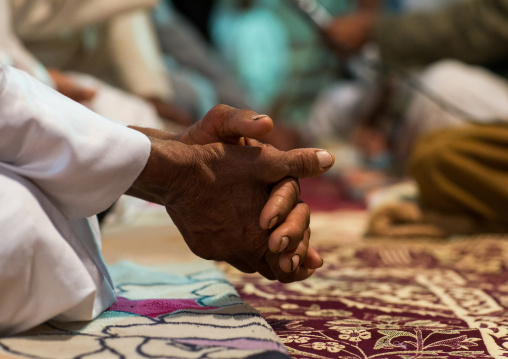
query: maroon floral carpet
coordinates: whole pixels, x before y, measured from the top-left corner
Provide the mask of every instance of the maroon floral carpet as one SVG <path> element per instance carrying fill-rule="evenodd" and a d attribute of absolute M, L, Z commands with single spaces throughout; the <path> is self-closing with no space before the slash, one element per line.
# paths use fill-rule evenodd
<path fill-rule="evenodd" d="M 471 238 L 456 238 L 444 241 L 416 240 L 364 239 L 361 235 L 366 215 L 362 212 L 336 212 L 329 214 L 318 214 L 313 216 L 313 244 L 320 249 L 325 265 L 310 280 L 285 285 L 264 280 L 257 276 L 240 273 L 233 269 L 223 266 L 242 298 L 257 309 L 267 320 L 282 340 L 293 358 L 415 359 L 446 358 L 508 358 L 508 237 L 486 236 Z"/>

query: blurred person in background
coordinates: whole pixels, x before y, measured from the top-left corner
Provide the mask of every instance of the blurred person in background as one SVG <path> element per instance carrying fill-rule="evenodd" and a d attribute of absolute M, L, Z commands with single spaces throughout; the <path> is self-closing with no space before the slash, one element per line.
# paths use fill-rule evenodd
<path fill-rule="evenodd" d="M 406 165 L 410 175 L 416 180 L 418 191 L 418 202 L 412 203 L 404 201 L 383 206 L 372 215 L 369 231 L 373 235 L 408 236 L 432 236 L 441 237 L 454 234 L 468 234 L 486 232 L 507 232 L 508 226 L 504 212 L 508 198 L 505 188 L 507 168 L 508 83 L 505 78 L 508 73 L 508 2 L 504 0 L 465 0 L 455 2 L 434 11 L 416 12 L 389 17 L 369 14 L 355 14 L 336 21 L 329 29 L 329 37 L 342 44 L 343 56 L 350 56 L 360 52 L 370 42 L 378 47 L 380 59 L 394 78 L 395 89 L 388 101 L 396 105 L 395 116 L 387 121 L 392 127 L 391 149 L 400 163 Z"/>
<path fill-rule="evenodd" d="M 415 2 L 408 2 L 410 12 L 388 16 L 373 12 L 359 12 L 338 18 L 326 29 L 329 40 L 341 46 L 341 56 L 352 57 L 363 51 L 373 50 L 375 54 L 369 59 L 360 61 L 359 69 L 385 68 L 387 76 L 376 74 L 378 83 L 371 87 L 385 95 L 383 107 L 374 114 L 376 118 L 369 124 L 355 123 L 357 139 L 371 157 L 376 153 L 375 143 L 384 141 L 394 155 L 397 163 L 405 163 L 416 140 L 421 136 L 438 128 L 464 124 L 471 120 L 486 122 L 500 118 L 508 118 L 508 96 L 506 82 L 498 73 L 508 62 L 508 56 L 504 44 L 508 40 L 503 29 L 508 22 L 508 3 L 504 0 L 483 1 L 479 0 L 463 0 L 437 4 L 432 9 L 426 2 L 422 2 L 425 11 L 415 8 Z M 328 118 L 321 121 L 330 121 L 333 128 L 333 120 Z M 375 147 L 372 151 L 369 146 Z"/>
<path fill-rule="evenodd" d="M 290 1 L 273 1 L 269 0 L 251 1 L 219 0 L 212 12 L 210 21 L 212 41 L 227 63 L 228 67 L 239 83 L 243 86 L 252 105 L 257 111 L 270 114 L 275 121 L 275 128 L 271 137 L 266 139 L 277 147 L 286 149 L 303 146 L 299 130 L 306 122 L 308 113 L 318 91 L 332 82 L 342 72 L 341 65 L 331 53 L 321 45 L 319 36 L 312 27 L 295 9 Z M 356 8 L 356 1 L 344 1 L 320 0 L 332 13 L 343 13 Z"/>
<path fill-rule="evenodd" d="M 191 112 L 196 112 L 202 117 L 210 107 L 218 103 L 240 108 L 252 108 L 244 90 L 238 83 L 231 72 L 225 65 L 223 60 L 206 39 L 202 31 L 180 13 L 170 0 L 161 2 L 155 9 L 153 13 L 154 24 L 160 47 L 163 54 L 164 63 L 170 74 L 173 82 L 177 84 L 176 89 L 177 94 L 175 101 L 185 107 Z M 202 7 L 201 2 L 195 6 Z M 210 8 L 210 3 L 205 9 Z"/>
<path fill-rule="evenodd" d="M 241 108 L 248 108 L 249 104 L 240 88 L 222 65 L 221 61 L 195 28 L 179 14 L 169 1 L 138 1 L 135 7 L 128 8 L 123 4 L 116 5 L 116 11 L 104 14 L 100 3 L 87 8 L 89 16 L 85 21 L 80 19 L 79 10 L 69 15 L 66 23 L 54 24 L 50 32 L 40 26 L 41 20 L 35 21 L 41 3 L 35 0 L 26 0 L 24 5 L 18 3 L 14 5 L 15 18 L 23 20 L 17 29 L 27 46 L 46 66 L 89 74 L 138 96 L 153 104 L 159 116 L 179 125 L 187 126 L 204 115 L 208 109 L 218 103 L 222 103 Z M 98 86 L 82 75 L 74 80 L 84 84 Z M 80 2 L 69 2 L 66 6 L 70 9 L 80 10 Z M 53 22 L 59 17 L 53 14 L 45 20 Z"/>
<path fill-rule="evenodd" d="M 7 0 L 0 0 L 2 21 L 0 25 L 0 51 L 6 54 L 6 59 L 2 63 L 10 64 L 25 71 L 73 100 L 80 102 L 101 115 L 132 125 L 143 125 L 158 128 L 164 127 L 153 105 L 146 100 L 113 87 L 98 78 L 80 73 L 57 70 L 55 67 L 47 67 L 33 54 L 26 47 L 19 37 L 20 33 L 27 37 L 34 36 L 39 36 L 43 38 L 65 33 L 72 35 L 72 29 L 106 18 L 141 8 L 145 8 L 149 2 L 135 0 L 131 1 L 103 3 L 94 1 L 70 1 L 65 3 L 38 1 L 23 1 L 11 2 Z M 68 51 L 63 47 L 62 61 Z M 41 45 L 40 51 L 46 48 Z M 52 49 L 47 49 L 50 54 Z"/>
<path fill-rule="evenodd" d="M 355 147 L 360 149 L 370 168 L 390 169 L 397 174 L 403 174 L 411 152 L 416 142 L 421 136 L 440 128 L 464 125 L 471 121 L 488 122 L 501 118 L 508 118 L 508 94 L 505 80 L 501 75 L 508 59 L 503 43 L 506 39 L 504 27 L 508 20 L 506 12 L 507 2 L 502 0 L 497 1 L 452 0 L 445 2 L 425 2 L 401 1 L 393 9 L 394 14 L 384 14 L 377 11 L 358 11 L 335 19 L 326 30 L 326 38 L 337 46 L 338 57 L 349 59 L 353 73 L 360 81 L 344 81 L 320 96 L 311 116 L 308 131 L 314 139 L 333 138 L 334 134 L 346 134 L 344 141 L 352 140 Z M 374 181 L 385 182 L 384 173 L 377 171 L 372 171 Z"/>
<path fill-rule="evenodd" d="M 150 12 L 157 4 L 157 0 L 140 0 L 104 2 L 87 1 L 51 2 L 35 0 L 23 0 L 11 2 L 12 22 L 16 34 L 27 48 L 44 66 L 66 72 L 72 71 L 90 75 L 112 86 L 119 87 L 151 103 L 159 116 L 168 120 L 175 125 L 186 126 L 194 122 L 199 113 L 191 113 L 175 103 L 176 91 L 164 63 L 150 16 Z M 75 77 L 73 81 L 89 87 L 101 87 L 101 84 L 88 77 Z"/>

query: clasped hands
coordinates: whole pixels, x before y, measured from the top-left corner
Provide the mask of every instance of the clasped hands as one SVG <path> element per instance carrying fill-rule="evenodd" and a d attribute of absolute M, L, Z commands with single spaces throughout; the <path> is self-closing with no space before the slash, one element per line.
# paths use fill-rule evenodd
<path fill-rule="evenodd" d="M 246 110 L 239 110 L 223 105 L 218 105 L 211 109 L 203 119 L 180 134 L 173 134 L 165 131 L 132 127 L 148 136 L 152 145 L 150 157 L 144 169 L 127 194 L 163 205 L 183 236 L 190 249 L 197 255 L 206 259 L 226 261 L 243 272 L 258 272 L 267 278 L 287 282 L 306 279 L 318 268 L 322 266 L 322 260 L 316 250 L 309 245 L 310 233 L 310 212 L 308 206 L 300 201 L 300 191 L 297 179 L 317 176 L 325 172 L 333 165 L 334 157 L 326 151 L 315 149 L 300 149 L 284 152 L 254 140 L 268 134 L 274 125 L 269 117 Z"/>

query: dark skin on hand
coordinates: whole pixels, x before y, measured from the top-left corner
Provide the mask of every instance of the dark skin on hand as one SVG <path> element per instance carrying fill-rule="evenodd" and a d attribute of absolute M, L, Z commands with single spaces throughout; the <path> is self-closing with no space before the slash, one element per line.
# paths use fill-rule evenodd
<path fill-rule="evenodd" d="M 95 90 L 82 86 L 76 83 L 71 77 L 60 71 L 55 69 L 48 69 L 48 72 L 53 81 L 55 85 L 56 90 L 62 94 L 77 102 L 83 102 L 91 100 L 96 94 Z"/>
<path fill-rule="evenodd" d="M 175 134 L 153 129 L 133 128 L 147 135 L 152 143 L 151 155 L 145 168 L 127 194 L 164 205 L 191 250 L 201 258 L 225 261 L 244 272 L 258 272 L 268 279 L 276 279 L 284 283 L 307 279 L 323 262 L 316 250 L 309 245 L 310 235 L 310 211 L 307 205 L 299 202 L 300 192 L 297 179 L 318 176 L 333 166 L 334 158 L 326 151 L 315 149 L 300 149 L 284 152 L 254 140 L 267 134 L 274 125 L 269 117 L 245 110 L 238 110 L 224 105 L 214 106 L 203 119 L 180 134 Z"/>

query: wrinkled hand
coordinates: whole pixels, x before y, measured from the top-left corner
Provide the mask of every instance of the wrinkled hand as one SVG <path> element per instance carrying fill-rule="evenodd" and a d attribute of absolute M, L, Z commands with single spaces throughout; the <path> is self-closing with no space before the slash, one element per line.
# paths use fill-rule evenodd
<path fill-rule="evenodd" d="M 48 69 L 48 72 L 56 86 L 56 90 L 65 96 L 66 96 L 77 102 L 82 102 L 92 100 L 96 93 L 95 90 L 88 88 L 82 86 L 78 84 L 69 76 L 55 69 Z"/>
<path fill-rule="evenodd" d="M 365 44 L 371 40 L 372 32 L 377 15 L 376 11 L 360 11 L 349 15 L 336 18 L 324 32 L 325 35 L 330 43 L 336 51 L 337 54 L 342 57 L 348 57 L 357 53 L 362 49 Z"/>
<path fill-rule="evenodd" d="M 205 157 L 207 161 L 198 160 L 198 166 L 211 176 L 203 185 L 203 176 L 186 176 L 194 182 L 193 190 L 204 189 L 210 185 L 214 190 L 205 190 L 205 194 L 199 194 L 170 201 L 163 199 L 161 204 L 167 205 L 168 211 L 179 227 L 192 250 L 202 257 L 227 261 L 241 270 L 248 272 L 258 271 L 266 277 L 287 282 L 307 278 L 323 263 L 319 255 L 309 244 L 310 231 L 308 227 L 310 215 L 308 207 L 298 201 L 300 195 L 297 180 L 285 177 L 295 171 L 300 177 L 320 174 L 330 167 L 332 159 L 326 151 L 322 153 L 330 166 L 323 169 L 317 165 L 316 150 L 302 150 L 290 153 L 281 152 L 243 136 L 260 137 L 269 132 L 273 125 L 268 117 L 244 110 L 238 110 L 225 106 L 215 106 L 204 119 L 179 135 L 148 129 L 138 129 L 148 135 L 164 141 L 178 140 L 188 144 L 203 144 L 217 142 L 254 146 L 259 148 L 230 146 L 218 144 L 200 147 L 198 157 Z M 244 155 L 250 164 L 259 163 L 260 168 L 268 163 L 267 174 L 260 173 L 255 168 L 239 161 Z M 223 202 L 212 213 L 206 203 Z M 218 168 L 229 174 L 225 176 L 213 172 Z M 200 198 L 204 201 L 197 204 L 194 198 Z M 213 246 L 203 242 L 212 240 Z M 272 189 L 271 182 L 278 182 Z M 267 228 L 274 228 L 272 234 Z M 161 201 L 158 197 L 151 201 Z M 281 167 L 275 170 L 278 162 Z"/>

